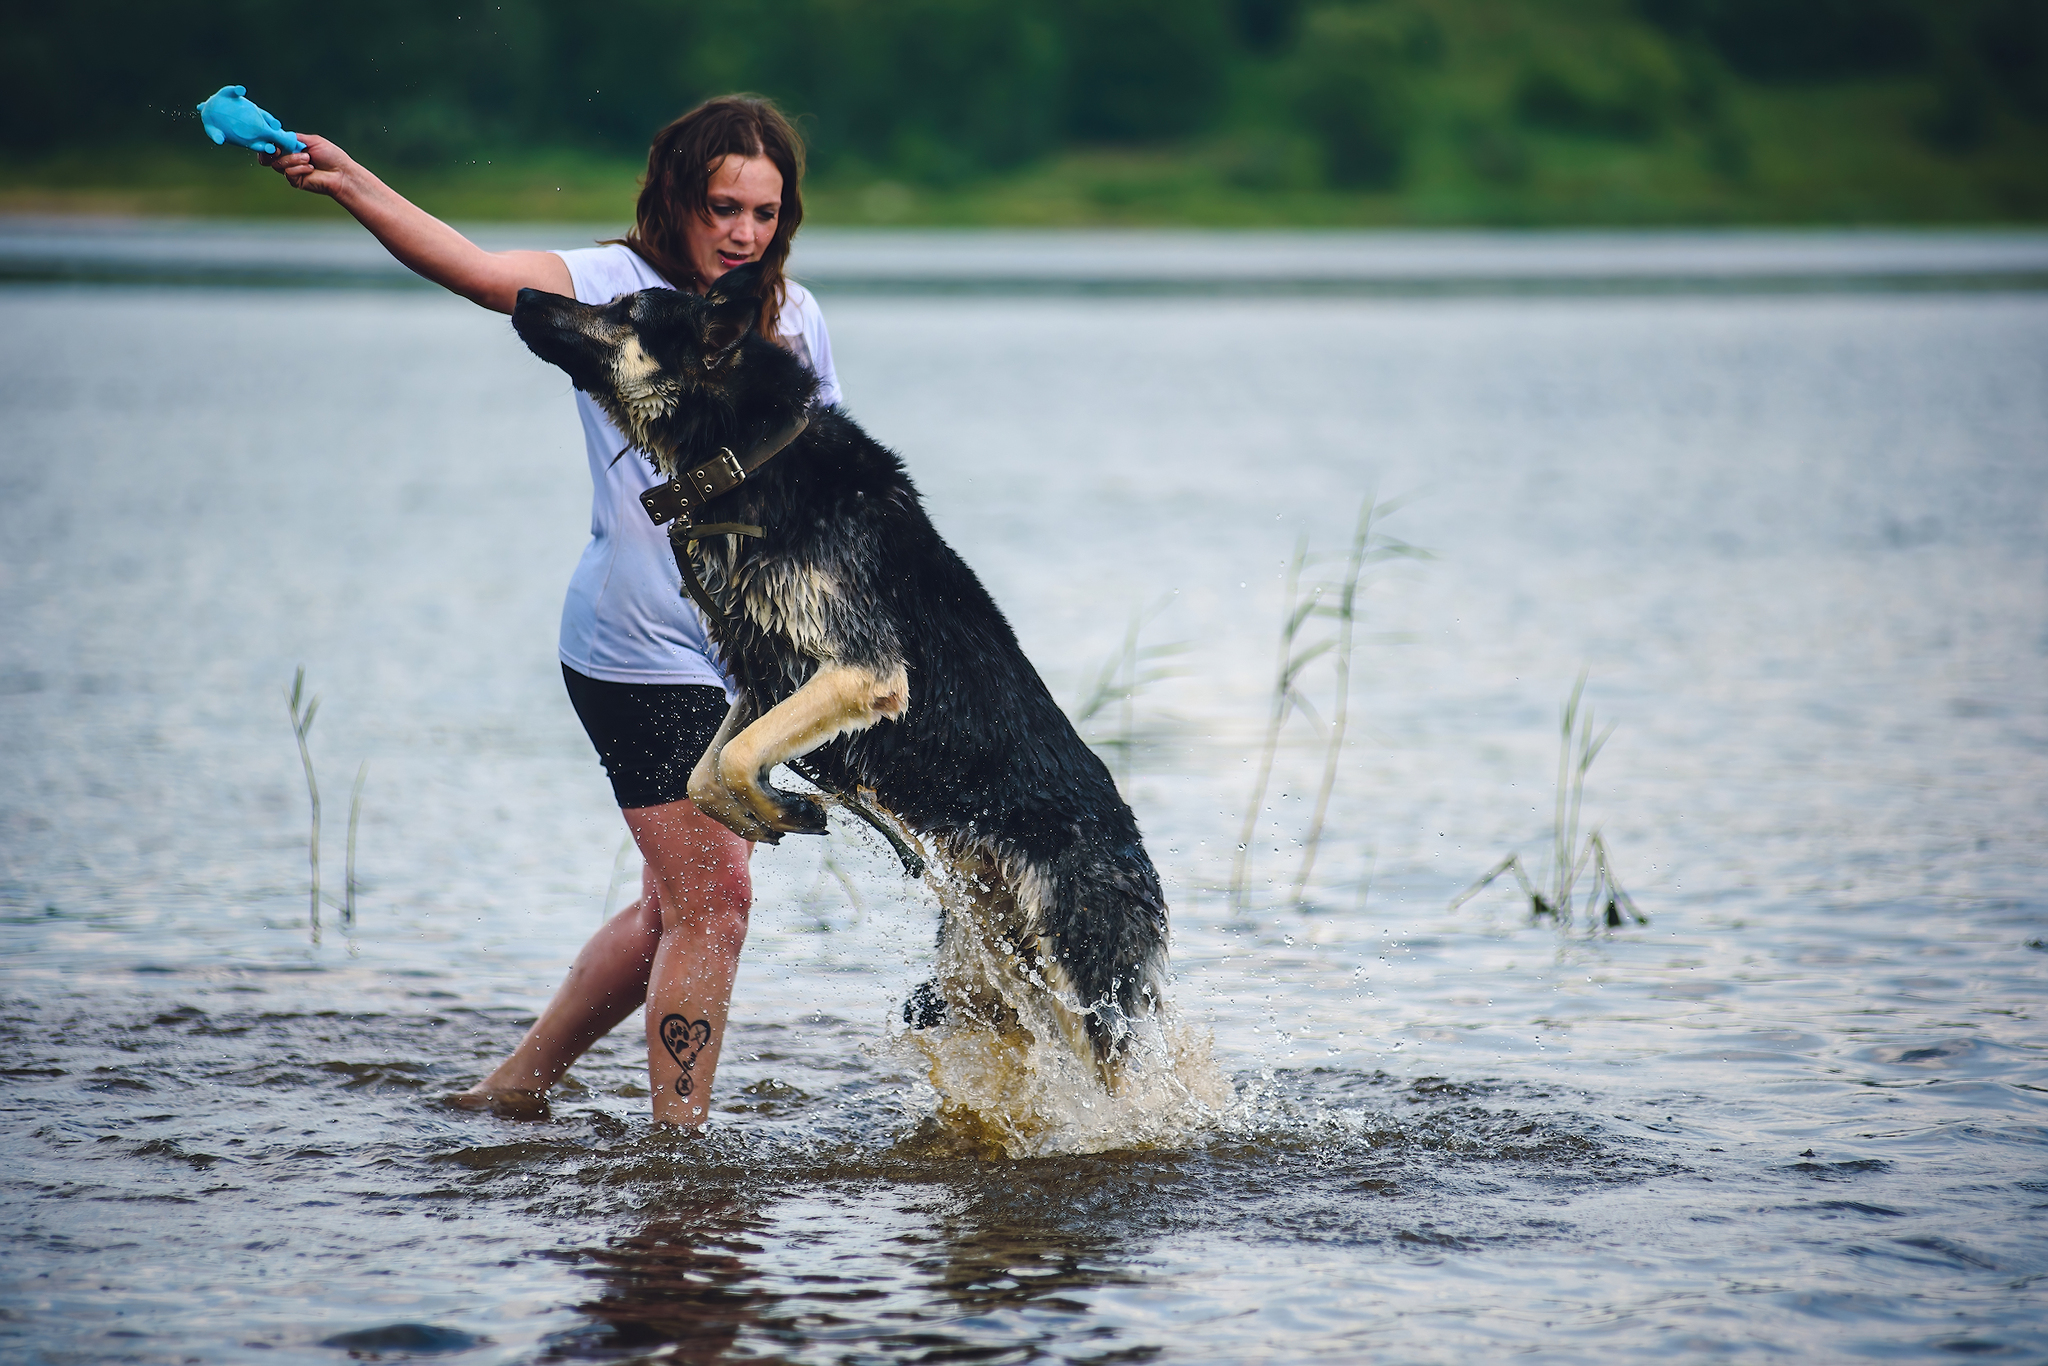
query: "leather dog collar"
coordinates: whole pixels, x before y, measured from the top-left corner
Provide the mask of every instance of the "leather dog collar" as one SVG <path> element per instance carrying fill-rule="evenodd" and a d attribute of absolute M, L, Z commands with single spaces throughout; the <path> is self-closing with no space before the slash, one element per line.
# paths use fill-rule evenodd
<path fill-rule="evenodd" d="M 808 427 L 808 416 L 800 413 L 791 423 L 750 449 L 743 457 L 736 457 L 729 448 L 720 448 L 718 456 L 642 493 L 639 497 L 651 521 L 658 526 L 680 518 L 686 525 L 695 511 L 713 499 L 733 489 L 796 439 Z"/>
<path fill-rule="evenodd" d="M 650 520 L 657 526 L 668 524 L 671 547 L 685 590 L 709 619 L 722 619 L 726 615 L 700 580 L 689 552 L 699 538 L 716 535 L 763 536 L 763 527 L 742 523 L 695 524 L 691 515 L 709 501 L 734 488 L 795 440 L 808 427 L 808 416 L 800 413 L 791 423 L 750 449 L 745 457 L 735 457 L 729 448 L 720 448 L 719 456 L 639 495 Z"/>

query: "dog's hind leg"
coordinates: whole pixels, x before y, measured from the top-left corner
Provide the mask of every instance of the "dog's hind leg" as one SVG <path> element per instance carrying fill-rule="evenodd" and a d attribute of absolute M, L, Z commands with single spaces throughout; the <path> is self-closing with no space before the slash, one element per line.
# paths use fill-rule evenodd
<path fill-rule="evenodd" d="M 906 1007 L 906 1022 L 918 1027 L 950 1021 L 1005 1034 L 1018 1027 L 1016 1004 L 1044 986 L 1042 976 L 1034 988 L 1036 939 L 999 860 L 973 841 L 954 839 L 941 844 L 941 863 L 948 873 L 940 892 L 941 913 L 935 978 L 916 989 Z"/>
<path fill-rule="evenodd" d="M 825 665 L 792 695 L 730 737 L 718 739 L 692 776 L 690 795 L 697 801 L 702 773 L 705 798 L 698 805 L 745 837 L 775 843 L 783 833 L 824 833 L 827 827 L 823 807 L 812 798 L 783 792 L 768 783 L 768 772 L 777 764 L 806 754 L 839 736 L 866 729 L 881 720 L 902 717 L 908 705 L 908 673 L 900 663 L 885 671 L 845 665 Z"/>
<path fill-rule="evenodd" d="M 904 1007 L 905 1022 L 915 1029 L 951 1021 L 1005 1036 L 1022 1029 L 1048 1040 L 1059 1039 L 1111 1094 L 1117 1087 L 1116 1056 L 1130 1029 L 1112 1022 L 1119 992 L 1088 963 L 1069 963 L 1049 926 L 1058 922 L 1057 905 L 1070 898 L 1057 868 L 1024 855 L 1006 856 L 956 840 L 944 852 L 951 877 L 943 893 L 937 976 L 917 989 Z"/>
<path fill-rule="evenodd" d="M 1080 1029 L 1068 1032 L 1078 1051 L 1090 1051 L 1108 1078 L 1113 1058 L 1122 1052 L 1139 1020 L 1158 1009 L 1166 959 L 1167 910 L 1156 873 L 1133 831 L 1123 839 L 1091 839 L 1062 852 L 1044 867 L 1036 884 L 1038 921 L 1054 976 L 1081 1006 Z"/>

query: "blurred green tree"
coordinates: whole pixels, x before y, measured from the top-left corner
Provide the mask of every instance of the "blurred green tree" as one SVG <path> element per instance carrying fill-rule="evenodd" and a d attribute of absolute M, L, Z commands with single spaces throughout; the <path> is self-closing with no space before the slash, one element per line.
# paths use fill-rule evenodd
<path fill-rule="evenodd" d="M 1529 126 L 1563 133 L 1632 141 L 1647 141 L 1661 133 L 1675 110 L 1684 104 L 1700 102 L 1700 93 L 1687 91 L 1688 81 L 1666 46 L 1648 41 L 1631 42 L 1618 38 L 1594 45 L 1558 46 L 1530 60 L 1517 79 L 1513 99 L 1516 117 Z"/>
<path fill-rule="evenodd" d="M 1975 53 L 2021 113 L 2034 120 L 2048 120 L 2048 0 L 1994 0 L 1980 15 L 1973 34 Z"/>
<path fill-rule="evenodd" d="M 1409 69 L 1418 47 L 1412 15 L 1388 7 L 1337 5 L 1314 9 L 1304 17 L 1296 57 L 1298 75 L 1295 98 L 1301 122 L 1321 145 L 1326 179 L 1335 186 L 1386 190 L 1398 184 L 1406 167 L 1415 121 Z"/>
<path fill-rule="evenodd" d="M 373 166 L 445 168 L 490 161 L 511 169 L 445 178 L 533 210 L 517 169 L 585 160 L 592 184 L 617 187 L 659 126 L 710 94 L 747 89 L 776 97 L 803 124 L 831 213 L 862 215 L 868 205 L 982 204 L 998 214 L 1138 217 L 1186 212 L 1248 223 L 1272 215 L 1508 221 L 1773 217 L 2031 217 L 2048 211 L 2048 0 L 1099 0 L 755 0 L 738 12 L 698 0 L 330 0 L 314 9 L 277 0 L 224 0 L 202 9 L 162 0 L 15 0 L 0 31 L 0 171 L 34 203 L 41 187 L 183 184 L 175 157 L 132 170 L 156 146 L 204 157 L 193 106 L 220 85 L 239 82 L 292 129 L 331 134 Z"/>
<path fill-rule="evenodd" d="M 1029 0 L 770 0 L 759 9 L 767 18 L 748 55 L 702 81 L 703 90 L 748 86 L 772 94 L 805 120 L 807 137 L 820 167 L 851 166 L 943 183 L 1038 156 L 1058 143 L 1062 130 L 1062 48 L 1055 15 Z"/>
<path fill-rule="evenodd" d="M 1062 0 L 1057 12 L 1066 38 L 1066 132 L 1087 141 L 1146 141 L 1194 132 L 1221 111 L 1231 45 L 1229 24 L 1221 0 Z"/>
<path fill-rule="evenodd" d="M 1917 68 L 1925 63 L 1931 52 L 1930 29 L 1924 9 L 1910 0 L 1640 0 L 1640 11 L 1653 22 L 1673 32 L 1702 37 L 1741 75 L 1768 80 L 1795 80 L 1859 75 Z"/>
<path fill-rule="evenodd" d="M 1229 10 L 1232 31 L 1239 44 L 1249 53 L 1269 55 L 1283 50 L 1295 35 L 1301 10 L 1301 0 L 1232 0 Z"/>

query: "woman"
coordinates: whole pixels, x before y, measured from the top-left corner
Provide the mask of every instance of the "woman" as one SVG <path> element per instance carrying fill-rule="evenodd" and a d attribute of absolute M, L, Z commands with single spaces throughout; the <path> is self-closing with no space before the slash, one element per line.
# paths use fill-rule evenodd
<path fill-rule="evenodd" d="M 576 395 L 594 484 L 592 536 L 569 587 L 562 620 L 560 658 L 570 697 L 608 772 L 625 821 L 645 860 L 641 896 L 588 940 L 547 1008 L 512 1054 L 460 1100 L 514 1114 L 541 1110 L 540 1098 L 582 1052 L 645 1003 L 650 1083 L 656 1123 L 698 1126 L 706 1115 L 750 908 L 749 845 L 686 800 L 687 775 L 726 714 L 727 685 L 695 608 L 683 595 L 666 536 L 647 519 L 637 496 L 658 481 L 652 470 L 585 394 Z M 531 287 L 597 304 L 648 287 L 704 291 L 729 269 L 760 260 L 764 273 L 762 333 L 779 338 L 819 375 L 822 403 L 840 402 L 826 329 L 814 299 L 782 273 L 801 214 L 802 143 L 787 120 L 767 101 L 727 96 L 709 101 L 666 127 L 655 137 L 631 235 L 597 248 L 565 252 L 485 251 L 391 190 L 328 139 L 301 133 L 306 151 L 265 157 L 295 187 L 334 198 L 413 271 L 487 308 L 510 314 L 519 289 Z"/>

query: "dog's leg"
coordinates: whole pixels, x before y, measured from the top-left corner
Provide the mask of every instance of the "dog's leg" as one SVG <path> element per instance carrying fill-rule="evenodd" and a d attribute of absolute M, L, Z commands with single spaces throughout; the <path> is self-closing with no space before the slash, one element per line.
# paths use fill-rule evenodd
<path fill-rule="evenodd" d="M 777 834 L 757 818 L 743 801 L 726 788 L 719 776 L 719 757 L 726 744 L 745 727 L 751 714 L 743 699 L 733 704 L 710 744 L 694 766 L 688 782 L 688 797 L 700 810 L 747 840 L 775 840 Z"/>
<path fill-rule="evenodd" d="M 907 671 L 901 664 L 886 672 L 845 665 L 827 665 L 793 694 L 716 748 L 717 783 L 770 833 L 760 837 L 772 843 L 783 833 L 824 833 L 827 827 L 823 807 L 813 799 L 782 792 L 767 783 L 768 772 L 778 763 L 807 754 L 840 735 L 861 731 L 881 720 L 902 717 L 908 705 Z M 719 820 L 733 824 L 713 811 Z"/>

